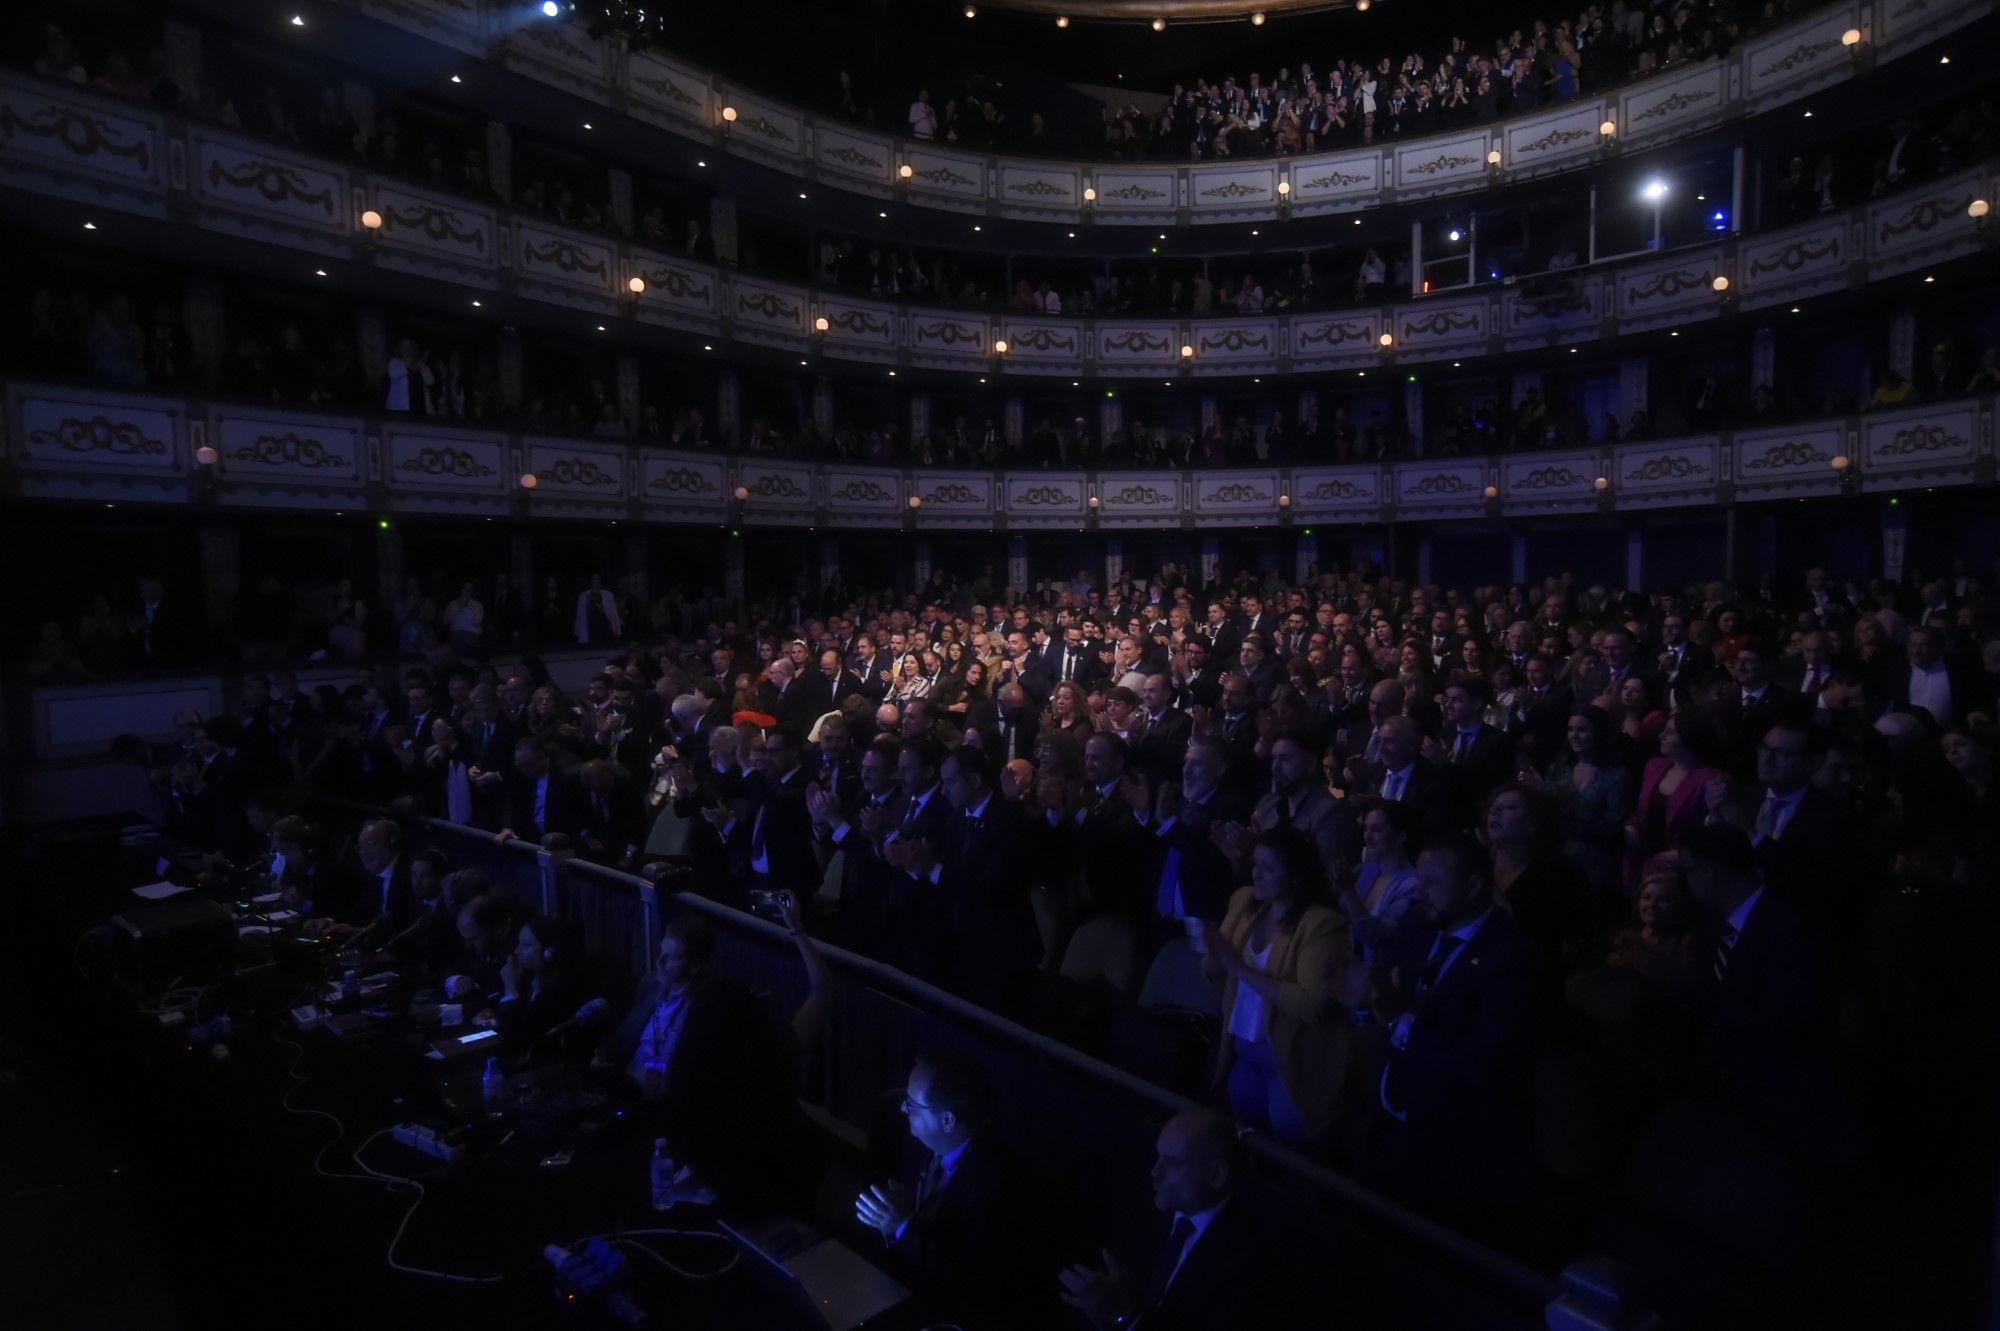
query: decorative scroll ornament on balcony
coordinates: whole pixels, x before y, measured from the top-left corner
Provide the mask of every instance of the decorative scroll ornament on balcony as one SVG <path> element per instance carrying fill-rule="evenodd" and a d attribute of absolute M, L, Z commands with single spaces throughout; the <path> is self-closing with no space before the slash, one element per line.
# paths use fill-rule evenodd
<path fill-rule="evenodd" d="M 1579 284 L 1567 283 L 1558 290 L 1539 295 L 1524 294 L 1512 307 L 1512 321 L 1516 327 L 1532 320 L 1555 320 L 1566 314 L 1591 312 L 1593 305 L 1589 292 Z"/>
<path fill-rule="evenodd" d="M 970 327 L 940 321 L 936 323 L 918 326 L 917 333 L 923 340 L 953 347 L 961 342 L 972 345 L 980 345 L 984 342 L 983 329 Z"/>
<path fill-rule="evenodd" d="M 1006 188 L 1011 192 L 1038 197 L 1067 197 L 1073 192 L 1065 187 L 1053 184 L 1045 180 L 1039 178 L 1031 180 L 1009 183 Z"/>
<path fill-rule="evenodd" d="M 1168 192 L 1134 182 L 1120 187 L 1104 191 L 1101 197 L 1133 201 L 1166 198 Z"/>
<path fill-rule="evenodd" d="M 1822 259 L 1839 256 L 1841 247 L 1838 235 L 1823 240 L 1803 239 L 1788 243 L 1773 256 L 1752 258 L 1748 270 L 1752 276 L 1778 271 L 1795 272 Z"/>
<path fill-rule="evenodd" d="M 1476 164 L 1481 160 L 1475 154 L 1443 154 L 1424 162 L 1412 165 L 1409 169 L 1412 174 L 1428 175 Z"/>
<path fill-rule="evenodd" d="M 1223 184 L 1198 191 L 1203 198 L 1231 199 L 1249 197 L 1262 197 L 1268 194 L 1268 190 L 1245 184 L 1239 181 L 1230 181 Z"/>
<path fill-rule="evenodd" d="M 1964 447 L 1968 441 L 1943 427 L 1932 425 L 1917 425 L 1899 431 L 1886 443 L 1874 451 L 1880 456 L 1894 456 L 1954 450 Z"/>
<path fill-rule="evenodd" d="M 1582 486 L 1590 479 L 1561 466 L 1550 466 L 1536 469 L 1520 475 L 1516 483 L 1518 489 L 1529 491 Z"/>
<path fill-rule="evenodd" d="M 1374 498 L 1373 492 L 1345 479 L 1329 478 L 1315 484 L 1300 497 L 1303 502 L 1369 501 Z"/>
<path fill-rule="evenodd" d="M 1715 274 L 1682 269 L 1666 273 L 1648 282 L 1628 290 L 1626 302 L 1629 306 L 1653 299 L 1670 299 L 1688 290 L 1710 288 Z"/>
<path fill-rule="evenodd" d="M 940 165 L 935 167 L 912 170 L 913 177 L 924 179 L 933 183 L 958 187 L 973 185 L 977 183 L 975 178 L 962 175 L 953 170 L 948 166 Z"/>
<path fill-rule="evenodd" d="M 717 488 L 705 475 L 696 469 L 683 467 L 667 469 L 647 483 L 647 489 L 673 494 L 704 495 L 714 493 Z"/>
<path fill-rule="evenodd" d="M 1535 153 L 1582 139 L 1595 139 L 1599 136 L 1594 129 L 1576 128 L 1572 129 L 1553 129 L 1539 138 L 1522 144 L 1513 150 L 1517 155 Z"/>
<path fill-rule="evenodd" d="M 582 458 L 563 458 L 545 466 L 537 473 L 544 479 L 567 485 L 581 485 L 593 487 L 616 487 L 619 482 L 616 473 L 599 467 L 594 461 Z"/>
<path fill-rule="evenodd" d="M 1074 335 L 1066 333 L 1060 334 L 1048 328 L 1032 328 L 1013 335 L 1013 345 L 1017 348 L 1024 346 L 1037 351 L 1059 350 L 1072 353 L 1076 347 Z"/>
<path fill-rule="evenodd" d="M 1648 459 L 1626 473 L 1625 479 L 1628 483 L 1699 478 L 1709 475 L 1710 468 L 1685 455 L 1667 454 Z"/>
<path fill-rule="evenodd" d="M 753 115 L 739 118 L 736 123 L 740 128 L 749 130 L 771 140 L 788 143 L 792 141 L 792 136 L 764 117 Z"/>
<path fill-rule="evenodd" d="M 169 452 L 167 442 L 149 436 L 136 424 L 99 415 L 88 418 L 64 418 L 54 430 L 34 430 L 29 435 L 30 441 L 38 446 L 59 448 L 65 451 L 80 453 L 104 452 L 122 456 L 156 456 Z"/>
<path fill-rule="evenodd" d="M 1078 504 L 1079 500 L 1076 495 L 1060 487 L 1049 485 L 1028 486 L 1013 497 L 1013 501 L 1026 506 L 1035 507 L 1055 506 L 1070 507 Z"/>
<path fill-rule="evenodd" d="M 764 499 L 785 500 L 810 500 L 810 494 L 808 490 L 799 486 L 790 475 L 782 473 L 764 473 L 745 486 L 751 496 Z"/>
<path fill-rule="evenodd" d="M 851 165 L 867 168 L 882 168 L 885 163 L 850 145 L 844 145 L 839 147 L 822 149 L 822 156 L 836 160 L 844 161 Z"/>
<path fill-rule="evenodd" d="M 1757 457 L 1743 462 L 1743 470 L 1748 471 L 1794 468 L 1806 465 L 1830 462 L 1832 457 L 1810 441 L 1799 440 L 1772 445 Z"/>
<path fill-rule="evenodd" d="M 1648 107 L 1628 120 L 1628 124 L 1636 125 L 1650 119 L 1673 114 L 1690 107 L 1715 98 L 1716 94 L 1713 90 L 1699 90 L 1691 92 L 1675 92 Z"/>
<path fill-rule="evenodd" d="M 479 461 L 471 452 L 447 446 L 435 447 L 426 446 L 396 465 L 396 471 L 426 475 L 471 478 L 487 477 L 496 474 L 494 468 Z"/>
<path fill-rule="evenodd" d="M 1407 496 L 1446 496 L 1477 493 L 1477 488 L 1460 476 L 1452 473 L 1437 473 L 1422 479 L 1406 487 L 1403 493 Z"/>
<path fill-rule="evenodd" d="M 1440 311 L 1416 320 L 1407 321 L 1403 327 L 1402 335 L 1405 340 L 1421 335 L 1444 335 L 1458 331 L 1478 331 L 1480 324 L 1479 314 L 1447 311 Z"/>
<path fill-rule="evenodd" d="M 602 276 L 607 271 L 603 259 L 589 259 L 581 249 L 568 241 L 552 240 L 540 248 L 524 243 L 523 252 L 525 258 L 554 267 L 565 273 L 585 273 Z"/>
<path fill-rule="evenodd" d="M 643 274 L 649 286 L 663 290 L 672 298 L 707 302 L 711 298 L 712 286 L 684 270 L 665 267 Z"/>
<path fill-rule="evenodd" d="M 1202 350 L 1209 351 L 1237 352 L 1246 349 L 1268 350 L 1270 343 L 1268 334 L 1239 329 L 1228 329 L 1217 333 L 1205 333 L 1202 338 Z"/>
<path fill-rule="evenodd" d="M 1964 215 L 1971 200 L 1969 196 L 1943 201 L 1932 199 L 1923 201 L 1914 206 L 1906 217 L 1899 221 L 1892 222 L 1885 219 L 1878 229 L 1878 240 L 1883 242 L 1911 232 L 1927 233 L 1949 218 Z"/>
<path fill-rule="evenodd" d="M 309 470 L 346 468 L 350 463 L 347 457 L 328 448 L 318 439 L 287 432 L 281 435 L 264 434 L 228 454 L 233 461 L 270 466 L 294 466 Z"/>
<path fill-rule="evenodd" d="M 484 253 L 486 241 L 485 233 L 479 229 L 461 230 L 456 212 L 440 206 L 421 204 L 404 211 L 384 205 L 382 213 L 386 228 L 399 226 L 415 230 L 434 242 L 449 241 L 460 244 L 469 244 L 479 253 Z"/>
<path fill-rule="evenodd" d="M 1298 345 L 1302 347 L 1324 343 L 1330 348 L 1355 340 L 1373 343 L 1374 331 L 1371 325 L 1351 322 L 1326 323 L 1317 328 L 1302 331 L 1297 338 Z"/>
<path fill-rule="evenodd" d="M 826 316 L 831 327 L 843 329 L 857 335 L 887 334 L 890 330 L 890 324 L 884 320 L 871 318 L 862 310 L 846 310 Z"/>
<path fill-rule="evenodd" d="M 1271 497 L 1269 493 L 1252 484 L 1237 482 L 1217 486 L 1204 497 L 1207 502 L 1218 504 L 1244 504 L 1269 502 Z"/>
<path fill-rule="evenodd" d="M 1352 185 L 1365 183 L 1372 179 L 1373 172 L 1346 172 L 1334 170 L 1323 174 L 1306 179 L 1301 182 L 1301 188 L 1311 190 L 1346 187 Z"/>
<path fill-rule="evenodd" d="M 796 320 L 800 313 L 799 307 L 785 302 L 775 294 L 766 292 L 754 295 L 739 293 L 737 302 L 739 311 L 752 311 L 760 313 L 766 318 Z"/>
<path fill-rule="evenodd" d="M 208 176 L 211 187 L 226 184 L 237 189 L 253 191 L 274 204 L 297 202 L 320 207 L 330 218 L 335 213 L 332 189 L 313 191 L 304 177 L 287 165 L 259 159 L 249 159 L 237 170 L 226 169 L 220 162 L 210 161 Z"/>
<path fill-rule="evenodd" d="M 829 501 L 855 503 L 878 503 L 895 499 L 894 493 L 872 479 L 856 478 L 850 480 L 838 489 L 829 492 Z"/>
<path fill-rule="evenodd" d="M 1140 330 L 1130 330 L 1123 333 L 1114 334 L 1104 338 L 1101 344 L 1106 350 L 1128 352 L 1158 351 L 1163 353 L 1169 349 L 1170 341 L 1164 333 L 1156 335 Z"/>
<path fill-rule="evenodd" d="M 643 76 L 633 73 L 631 81 L 643 87 L 651 89 L 663 98 L 699 109 L 701 102 L 683 90 L 670 79 Z"/>
<path fill-rule="evenodd" d="M 151 145 L 145 140 L 121 142 L 106 120 L 72 107 L 56 106 L 35 113 L 32 119 L 20 118 L 11 106 L 0 106 L 0 137 L 10 141 L 17 132 L 58 142 L 78 157 L 90 157 L 101 153 L 133 161 L 143 169 L 151 170 Z"/>
<path fill-rule="evenodd" d="M 924 504 L 971 505 L 982 505 L 988 502 L 985 495 L 962 483 L 945 483 L 932 488 L 924 497 Z"/>
<path fill-rule="evenodd" d="M 1799 45 L 1786 55 L 1759 72 L 1759 78 L 1787 72 L 1800 65 L 1809 63 L 1828 51 L 1840 46 L 1842 41 L 1836 36 L 1816 43 Z"/>
<path fill-rule="evenodd" d="M 1110 503 L 1129 506 L 1160 506 L 1175 503 L 1175 496 L 1147 484 L 1138 483 L 1125 486 L 1115 493 L 1107 497 Z"/>

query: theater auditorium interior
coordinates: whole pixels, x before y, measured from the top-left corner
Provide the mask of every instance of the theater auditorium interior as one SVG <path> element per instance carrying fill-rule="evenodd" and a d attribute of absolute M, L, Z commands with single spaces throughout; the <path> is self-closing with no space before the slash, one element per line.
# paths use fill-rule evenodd
<path fill-rule="evenodd" d="M 0 1321 L 24 1331 L 201 1331 L 251 1325 L 811 1331 L 1635 1331 L 1998 1327 L 2000 949 L 2000 86 L 1993 0 L 785 0 L 713 9 L 648 0 L 15 0 L 0 31 L 0 558 L 0 872 L 13 925 L 0 932 Z"/>

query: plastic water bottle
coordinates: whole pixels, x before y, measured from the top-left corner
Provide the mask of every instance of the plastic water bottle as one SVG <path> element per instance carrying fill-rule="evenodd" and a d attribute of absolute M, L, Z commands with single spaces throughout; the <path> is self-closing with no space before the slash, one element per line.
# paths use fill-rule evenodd
<path fill-rule="evenodd" d="M 655 1139 L 650 1165 L 652 1204 L 655 1210 L 664 1211 L 671 1209 L 674 1203 L 674 1184 L 675 1164 L 666 1154 L 667 1144 L 665 1138 Z"/>
<path fill-rule="evenodd" d="M 491 1116 L 499 1116 L 506 1081 L 499 1056 L 489 1057 L 482 1079 L 482 1093 L 485 1112 Z"/>
<path fill-rule="evenodd" d="M 358 972 L 354 969 L 348 969 L 343 976 L 342 992 L 343 998 L 347 1001 L 355 1001 L 360 997 L 361 989 Z"/>

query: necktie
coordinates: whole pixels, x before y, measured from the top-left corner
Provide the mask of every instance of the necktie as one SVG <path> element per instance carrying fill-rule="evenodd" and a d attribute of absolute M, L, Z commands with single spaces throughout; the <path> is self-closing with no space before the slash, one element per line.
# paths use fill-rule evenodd
<path fill-rule="evenodd" d="M 1158 1306 L 1165 1294 L 1179 1266 L 1184 1249 L 1195 1232 L 1192 1220 L 1185 1215 L 1178 1215 L 1158 1258 L 1148 1286 L 1145 1300 L 1141 1307 L 1142 1314 Z"/>
<path fill-rule="evenodd" d="M 1454 763 L 1462 762 L 1469 753 L 1476 736 L 1476 731 L 1461 730 L 1458 735 L 1453 755 Z"/>
<path fill-rule="evenodd" d="M 1778 816 L 1777 797 L 1773 794 L 1767 794 L 1766 798 L 1761 806 L 1755 822 L 1754 844 L 1759 844 L 1775 836 Z"/>
<path fill-rule="evenodd" d="M 1740 933 L 1735 929 L 1726 929 L 1719 939 L 1712 967 L 1714 976 L 1718 983 L 1722 983 L 1734 948 L 1739 941 Z"/>
<path fill-rule="evenodd" d="M 1179 850 L 1169 848 L 1164 859 L 1157 893 L 1156 912 L 1164 919 L 1177 917 L 1176 900 L 1178 893 L 1181 857 Z"/>
<path fill-rule="evenodd" d="M 1382 796 L 1385 800 L 1400 801 L 1402 797 L 1406 774 L 1402 772 L 1392 772 L 1386 775 L 1383 783 Z"/>
<path fill-rule="evenodd" d="M 935 1195 L 943 1181 L 944 1174 L 941 1157 L 934 1154 L 918 1182 L 917 1197 L 917 1209 L 920 1214 L 927 1204 Z"/>
<path fill-rule="evenodd" d="M 1294 817 L 1290 804 L 1289 798 L 1281 795 L 1276 801 L 1274 808 L 1273 829 L 1290 828 L 1294 826 Z"/>
<path fill-rule="evenodd" d="M 1066 681 L 1074 680 L 1074 653 L 1065 652 L 1062 678 Z"/>
<path fill-rule="evenodd" d="M 1431 955 L 1420 973 L 1414 993 L 1414 1005 L 1420 1007 L 1438 981 L 1446 966 L 1466 941 L 1452 934 L 1440 934 Z"/>
<path fill-rule="evenodd" d="M 1802 692 L 1809 695 L 1817 691 L 1819 672 L 1817 666 L 1809 669 L 1804 681 Z"/>

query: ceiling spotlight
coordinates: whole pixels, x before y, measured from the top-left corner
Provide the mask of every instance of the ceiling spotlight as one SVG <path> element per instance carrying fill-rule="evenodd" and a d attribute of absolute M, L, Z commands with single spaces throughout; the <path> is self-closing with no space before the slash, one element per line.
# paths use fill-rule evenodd
<path fill-rule="evenodd" d="M 896 377 L 896 371 L 892 370 L 887 371 L 888 377 Z"/>
<path fill-rule="evenodd" d="M 982 231 L 981 225 L 976 224 L 971 228 L 976 232 Z"/>
<path fill-rule="evenodd" d="M 889 215 L 886 211 L 878 212 L 878 217 L 882 219 L 887 219 Z"/>
<path fill-rule="evenodd" d="M 976 18 L 976 7 L 972 5 L 966 5 L 963 11 L 964 17 L 969 20 Z"/>
<path fill-rule="evenodd" d="M 454 84 L 461 84 L 463 81 L 461 76 L 457 74 L 453 74 L 450 78 L 450 82 Z"/>
<path fill-rule="evenodd" d="M 328 275 L 325 269 L 315 269 L 315 275 L 322 278 L 326 277 Z"/>
<path fill-rule="evenodd" d="M 1167 25 L 1165 19 L 1157 17 L 1152 20 L 1151 25 L 1153 31 L 1157 32 L 1163 32 Z"/>
<path fill-rule="evenodd" d="M 1250 233 L 1252 237 L 1256 237 L 1260 235 L 1260 231 L 1253 229 Z"/>
<path fill-rule="evenodd" d="M 713 345 L 704 345 L 703 350 L 706 352 L 713 352 Z"/>
<path fill-rule="evenodd" d="M 696 164 L 698 168 L 702 168 L 705 169 L 706 165 L 706 160 L 698 159 Z"/>
<path fill-rule="evenodd" d="M 1448 240 L 1455 243 L 1461 240 L 1461 232 L 1455 228 L 1448 232 Z"/>
<path fill-rule="evenodd" d="M 1951 62 L 1949 55 L 1942 55 L 1939 62 L 1942 65 L 1949 65 Z"/>
<path fill-rule="evenodd" d="M 296 27 L 305 27 L 305 21 L 302 15 L 294 14 L 290 19 L 290 25 Z"/>
<path fill-rule="evenodd" d="M 81 225 L 83 225 L 83 229 L 90 231 L 96 230 L 97 228 L 94 222 L 87 221 Z"/>
<path fill-rule="evenodd" d="M 1060 29 L 1065 29 L 1070 25 L 1070 20 L 1067 16 L 1059 15 L 1055 19 L 1056 26 Z"/>
<path fill-rule="evenodd" d="M 592 130 L 594 127 L 591 122 L 583 122 L 581 127 L 587 130 Z"/>
<path fill-rule="evenodd" d="M 470 303 L 473 308 L 481 308 L 481 303 L 478 299 L 473 299 Z"/>
<path fill-rule="evenodd" d="M 1810 110 L 1806 110 L 1803 114 L 1803 118 L 1813 118 L 1814 113 Z"/>
<path fill-rule="evenodd" d="M 552 18 L 557 17 L 560 12 L 560 7 L 556 0 L 543 0 L 540 9 L 544 16 Z"/>
<path fill-rule="evenodd" d="M 806 200 L 808 197 L 807 193 L 803 192 L 800 192 L 798 197 L 802 200 Z"/>
<path fill-rule="evenodd" d="M 1669 186 L 1663 179 L 1656 177 L 1644 183 L 1640 194 L 1647 202 L 1659 203 L 1669 191 Z"/>
<path fill-rule="evenodd" d="M 1266 21 L 1266 14 L 1260 10 L 1252 13 L 1250 20 L 1253 26 L 1263 26 Z"/>
<path fill-rule="evenodd" d="M 1076 233 L 1072 232 L 1068 232 L 1067 236 L 1072 239 L 1076 238 Z"/>
<path fill-rule="evenodd" d="M 597 325 L 596 330 L 600 332 L 604 332 L 608 330 L 605 325 Z"/>

